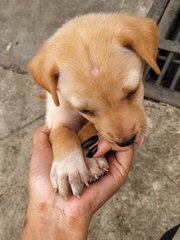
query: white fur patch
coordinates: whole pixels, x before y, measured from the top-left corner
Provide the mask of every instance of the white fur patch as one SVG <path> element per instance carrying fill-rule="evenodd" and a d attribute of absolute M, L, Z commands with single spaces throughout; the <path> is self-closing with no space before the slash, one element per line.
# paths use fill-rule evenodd
<path fill-rule="evenodd" d="M 72 129 L 76 132 L 81 128 L 82 121 L 83 117 L 66 101 L 62 95 L 58 94 L 59 99 L 60 101 L 60 105 L 59 107 L 55 106 L 55 105 L 52 99 L 52 97 L 48 92 L 47 97 L 47 105 L 46 118 L 46 122 L 49 128 L 50 129 L 54 128 L 57 126 L 62 125 L 64 124 Z"/>
<path fill-rule="evenodd" d="M 77 150 L 78 151 L 73 151 L 69 153 L 67 153 L 66 157 L 63 159 L 58 160 L 58 159 L 53 160 L 52 171 L 54 167 L 58 175 L 63 175 L 61 176 L 67 175 L 71 173 L 72 174 L 78 174 L 77 168 L 83 168 L 84 166 L 84 161 L 83 157 L 82 152 Z"/>
<path fill-rule="evenodd" d="M 73 106 L 78 107 L 79 107 L 79 106 L 84 104 L 84 100 L 82 99 L 81 99 L 74 97 L 70 97 L 70 102 L 71 102 Z"/>
<path fill-rule="evenodd" d="M 59 111 L 60 113 L 59 107 L 55 106 L 55 105 L 52 98 L 51 94 L 47 93 L 47 102 L 46 109 L 47 107 L 46 114 L 46 123 L 49 129 L 51 129 L 53 127 L 54 123 L 54 119 L 57 119 L 58 122 L 59 116 Z"/>
<path fill-rule="evenodd" d="M 126 85 L 126 87 L 132 88 L 132 89 L 137 87 L 140 80 L 140 74 L 138 70 L 131 70 L 129 73 L 125 83 Z"/>
<path fill-rule="evenodd" d="M 82 192 L 84 185 L 88 185 L 89 177 L 89 173 L 87 168 L 81 151 L 77 150 L 76 150 L 67 154 L 67 156 L 63 159 L 55 159 L 53 162 L 51 171 L 50 175 L 51 181 L 53 188 L 57 190 L 58 189 L 60 195 L 64 197 L 68 196 L 69 188 L 70 185 L 72 191 L 75 196 L 77 196 Z"/>
<path fill-rule="evenodd" d="M 93 67 L 95 68 L 91 69 L 91 71 L 90 71 L 93 76 L 96 77 L 99 75 L 99 69 L 97 67 Z"/>

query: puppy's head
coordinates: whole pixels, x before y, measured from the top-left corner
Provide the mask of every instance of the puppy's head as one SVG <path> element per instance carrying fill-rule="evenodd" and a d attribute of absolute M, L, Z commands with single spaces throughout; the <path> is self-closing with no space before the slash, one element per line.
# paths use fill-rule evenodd
<path fill-rule="evenodd" d="M 157 26 L 151 19 L 129 16 L 125 14 L 90 14 L 73 19 L 67 23 L 53 36 L 45 43 L 38 53 L 32 60 L 29 65 L 29 71 L 33 79 L 40 85 L 51 93 L 56 105 L 60 105 L 57 95 L 57 90 L 87 119 L 93 123 L 102 136 L 109 140 L 117 143 L 122 146 L 132 142 L 143 135 L 145 129 L 146 123 L 143 105 L 143 89 L 142 76 L 145 62 L 151 66 L 158 75 L 160 71 L 156 63 L 158 40 Z"/>

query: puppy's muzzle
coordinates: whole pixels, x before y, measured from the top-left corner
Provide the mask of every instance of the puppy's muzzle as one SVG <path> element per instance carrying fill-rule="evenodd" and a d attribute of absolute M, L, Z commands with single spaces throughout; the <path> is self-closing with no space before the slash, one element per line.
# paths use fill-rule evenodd
<path fill-rule="evenodd" d="M 136 134 L 132 136 L 130 136 L 132 137 L 127 140 L 122 142 L 116 142 L 117 145 L 121 147 L 129 146 L 130 145 L 134 142 L 136 138 Z"/>

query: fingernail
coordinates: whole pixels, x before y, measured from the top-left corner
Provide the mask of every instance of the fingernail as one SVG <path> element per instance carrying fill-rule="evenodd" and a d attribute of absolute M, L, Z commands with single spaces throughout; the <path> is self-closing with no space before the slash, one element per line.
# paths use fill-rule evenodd
<path fill-rule="evenodd" d="M 97 144 L 96 146 L 95 146 L 88 152 L 86 156 L 89 158 L 92 158 L 95 153 L 97 152 L 98 148 Z"/>
<path fill-rule="evenodd" d="M 96 143 L 99 139 L 98 135 L 95 135 L 91 137 L 81 144 L 81 145 L 83 148 L 87 148 L 91 146 Z"/>

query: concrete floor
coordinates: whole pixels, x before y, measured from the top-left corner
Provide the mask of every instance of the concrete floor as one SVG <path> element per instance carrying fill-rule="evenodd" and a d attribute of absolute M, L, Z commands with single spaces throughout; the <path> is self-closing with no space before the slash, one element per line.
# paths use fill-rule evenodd
<path fill-rule="evenodd" d="M 20 239 L 28 195 L 27 180 L 27 172 L 31 151 L 32 132 L 44 122 L 44 102 L 36 97 L 42 90 L 29 80 L 26 69 L 27 62 L 35 52 L 45 38 L 51 35 L 64 21 L 76 15 L 89 12 L 126 10 L 141 15 L 146 15 L 151 5 L 154 0 L 86 0 L 62 1 L 54 0 L 50 1 L 46 0 L 13 0 L 9 1 L 0 0 L 0 34 L 1 38 L 0 45 L 0 120 L 0 217 L 0 240 L 15 240 Z M 103 208 L 96 213 L 90 226 L 89 239 L 106 240 L 158 240 L 165 230 L 180 222 L 180 159 L 178 155 L 180 144 L 178 133 L 180 110 L 174 107 L 150 101 L 145 101 L 146 112 L 148 116 L 149 128 L 144 146 L 137 150 L 133 166 L 126 183 L 117 194 L 105 204 Z"/>

